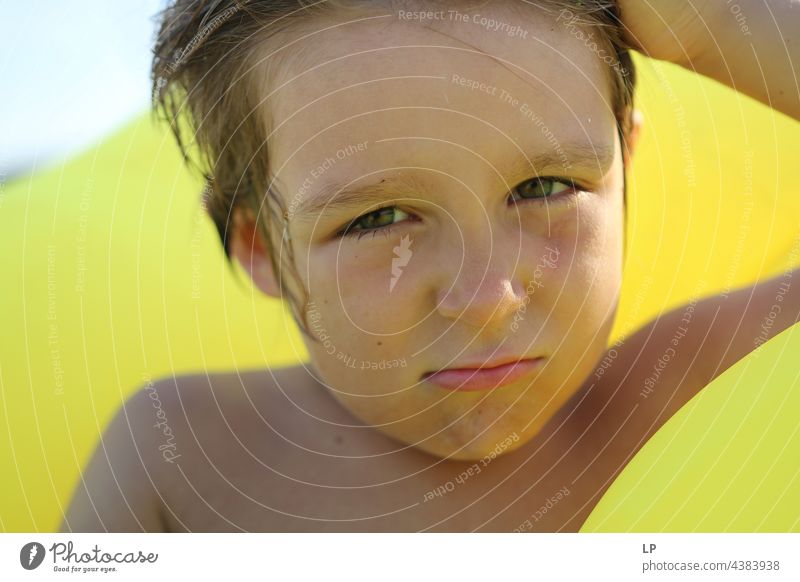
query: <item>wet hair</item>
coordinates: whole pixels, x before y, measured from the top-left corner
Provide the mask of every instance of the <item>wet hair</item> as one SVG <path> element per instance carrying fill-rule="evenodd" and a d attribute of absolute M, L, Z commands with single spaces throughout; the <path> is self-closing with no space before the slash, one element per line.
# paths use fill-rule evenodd
<path fill-rule="evenodd" d="M 153 108 L 168 121 L 186 162 L 200 172 L 206 181 L 202 202 L 219 234 L 227 259 L 231 260 L 229 242 L 235 208 L 247 211 L 255 217 L 284 297 L 288 300 L 300 329 L 308 336 L 305 306 L 309 297 L 302 285 L 286 285 L 287 274 L 299 282 L 290 241 L 285 240 L 287 209 L 272 184 L 267 137 L 270 125 L 255 76 L 259 48 L 273 36 L 313 17 L 344 11 L 419 9 L 432 10 L 435 6 L 468 11 L 487 2 L 440 1 L 436 2 L 404 1 L 324 0 L 313 2 L 301 0 L 175 0 L 157 16 L 159 23 L 152 64 Z M 622 146 L 631 128 L 635 69 L 624 40 L 616 2 L 604 0 L 510 0 L 521 10 L 533 5 L 554 15 L 568 15 L 571 26 L 598 32 L 596 39 L 615 66 L 608 66 L 613 109 Z M 270 67 L 279 67 L 283 56 L 276 54 Z M 280 256 L 276 258 L 276 240 L 280 245 Z"/>

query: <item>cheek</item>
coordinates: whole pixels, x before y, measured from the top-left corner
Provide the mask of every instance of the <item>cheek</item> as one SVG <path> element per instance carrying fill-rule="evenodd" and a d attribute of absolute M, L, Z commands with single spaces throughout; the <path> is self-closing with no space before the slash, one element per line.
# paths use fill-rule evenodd
<path fill-rule="evenodd" d="M 360 243 L 349 241 L 339 246 L 337 258 L 330 257 L 327 275 L 330 281 L 335 281 L 335 293 L 337 302 L 347 314 L 351 323 L 367 332 L 381 334 L 400 334 L 409 327 L 408 315 L 412 310 L 409 304 L 413 297 L 408 284 L 418 273 L 414 263 L 422 260 L 422 253 L 414 248 L 413 242 L 406 249 L 402 244 L 400 235 L 391 235 L 388 239 L 379 234 L 373 242 L 367 235 Z"/>
<path fill-rule="evenodd" d="M 591 207 L 587 205 L 580 218 L 575 224 L 571 239 L 574 259 L 572 269 L 574 276 L 579 277 L 589 284 L 603 288 L 609 283 L 618 281 L 621 273 L 622 241 L 622 230 L 623 226 L 611 204 L 599 203 Z"/>
<path fill-rule="evenodd" d="M 311 276 L 310 294 L 326 301 L 338 330 L 346 330 L 350 333 L 381 339 L 379 336 L 400 334 L 414 324 L 408 320 L 414 316 L 413 306 L 409 305 L 412 297 L 402 279 L 413 277 L 413 262 L 415 258 L 419 261 L 422 257 L 414 257 L 413 248 L 407 253 L 394 251 L 400 244 L 400 237 L 384 238 L 379 234 L 373 242 L 367 237 L 359 243 L 349 241 L 318 251 L 309 264 Z"/>
<path fill-rule="evenodd" d="M 559 251 L 558 265 L 543 290 L 548 293 L 542 306 L 546 320 L 545 329 L 540 331 L 544 344 L 550 346 L 553 362 L 548 373 L 553 380 L 553 385 L 569 387 L 559 393 L 567 394 L 581 383 L 594 368 L 595 363 L 605 350 L 614 320 L 621 278 L 622 222 L 613 197 L 609 200 L 591 195 L 579 204 L 580 211 L 552 222 L 549 240 L 551 246 Z"/>
<path fill-rule="evenodd" d="M 559 302 L 564 305 L 557 310 L 568 327 L 572 325 L 572 333 L 585 337 L 590 337 L 607 325 L 614 315 L 622 278 L 622 264 L 623 224 L 620 192 L 618 196 L 605 196 L 589 195 L 572 222 L 562 224 L 557 234 L 559 247 L 563 250 L 563 259 L 559 265 L 559 275 L 563 282 L 563 289 Z M 606 340 L 598 335 L 598 342 Z M 573 325 L 577 319 L 582 325 Z"/>

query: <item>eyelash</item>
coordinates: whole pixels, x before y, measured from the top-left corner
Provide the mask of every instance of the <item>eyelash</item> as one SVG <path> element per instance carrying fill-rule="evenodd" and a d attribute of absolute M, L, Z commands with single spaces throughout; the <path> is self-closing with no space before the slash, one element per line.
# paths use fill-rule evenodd
<path fill-rule="evenodd" d="M 514 202 L 514 205 L 532 203 L 541 204 L 545 203 L 552 204 L 558 202 L 565 202 L 575 194 L 577 190 L 585 189 L 575 181 L 571 179 L 551 176 L 543 176 L 541 177 L 531 178 L 522 182 L 513 188 L 512 192 L 522 185 L 538 180 L 539 182 L 548 180 L 568 186 L 568 189 L 549 196 L 524 199 Z M 336 237 L 354 237 L 357 242 L 364 236 L 370 234 L 372 239 L 379 234 L 387 237 L 392 233 L 396 224 L 366 229 L 353 230 L 352 227 L 364 218 L 372 214 L 389 209 L 396 209 L 396 206 L 386 206 L 364 214 L 352 220 L 336 234 Z"/>

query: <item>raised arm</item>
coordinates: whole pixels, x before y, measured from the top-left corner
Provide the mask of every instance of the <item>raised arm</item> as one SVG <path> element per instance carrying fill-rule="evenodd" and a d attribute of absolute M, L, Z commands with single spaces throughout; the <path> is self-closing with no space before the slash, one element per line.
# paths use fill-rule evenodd
<path fill-rule="evenodd" d="M 619 0 L 618 4 L 628 40 L 633 47 L 651 57 L 676 63 L 730 86 L 800 121 L 800 0 Z"/>

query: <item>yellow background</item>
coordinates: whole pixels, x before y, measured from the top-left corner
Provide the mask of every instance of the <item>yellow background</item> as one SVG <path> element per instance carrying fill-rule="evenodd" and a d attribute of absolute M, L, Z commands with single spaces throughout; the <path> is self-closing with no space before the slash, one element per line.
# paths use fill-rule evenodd
<path fill-rule="evenodd" d="M 794 532 L 800 531 L 800 384 L 800 369 L 795 362 L 800 349 L 800 325 L 794 325 L 735 364 L 697 395 L 650 439 L 605 494 L 582 528 L 584 532 Z"/>
<path fill-rule="evenodd" d="M 147 115 L 73 160 L 0 187 L 0 237 L 3 253 L 3 291 L 0 297 L 0 531 L 54 531 L 76 483 L 106 423 L 125 398 L 147 379 L 193 371 L 274 366 L 300 361 L 306 356 L 295 327 L 280 305 L 255 294 L 248 282 L 227 267 L 214 229 L 198 208 L 199 181 L 184 168 L 170 135 Z M 783 271 L 800 222 L 800 164 L 797 157 L 800 125 L 726 88 L 669 65 L 638 59 L 640 78 L 637 100 L 647 122 L 630 179 L 627 267 L 621 309 L 613 340 L 699 293 L 705 295 L 747 284 Z M 675 520 L 664 519 L 682 496 L 689 496 L 684 478 L 662 479 L 665 470 L 697 471 L 703 464 L 679 467 L 664 462 L 656 474 L 646 455 L 662 455 L 666 441 L 671 455 L 688 455 L 680 447 L 700 447 L 699 460 L 718 446 L 702 425 L 675 418 L 649 445 L 617 482 L 587 524 L 587 529 L 644 531 L 650 528 L 678 531 L 757 527 L 758 521 L 729 519 L 739 509 L 728 504 L 749 486 L 749 473 L 710 472 L 699 497 L 692 497 Z M 799 529 L 800 501 L 794 477 L 798 462 L 796 433 L 788 452 L 791 471 L 771 473 L 765 491 L 789 490 L 779 519 L 769 520 L 774 504 L 760 495 L 750 499 L 749 517 L 762 500 L 767 518 L 760 529 Z M 736 388 L 738 407 L 724 408 L 720 427 L 736 430 L 748 395 L 768 392 L 767 406 L 785 407 L 779 420 L 798 407 L 797 389 L 783 402 L 759 375 L 747 374 Z M 730 447 L 743 461 L 768 461 L 775 439 L 767 436 L 757 445 L 739 438 Z M 770 382 L 791 382 L 797 358 L 764 349 L 759 359 L 782 369 Z M 729 485 L 729 495 L 709 513 L 689 511 L 707 502 L 707 493 Z M 679 425 L 681 438 L 665 439 Z M 766 418 L 769 408 L 759 408 L 753 415 Z"/>

